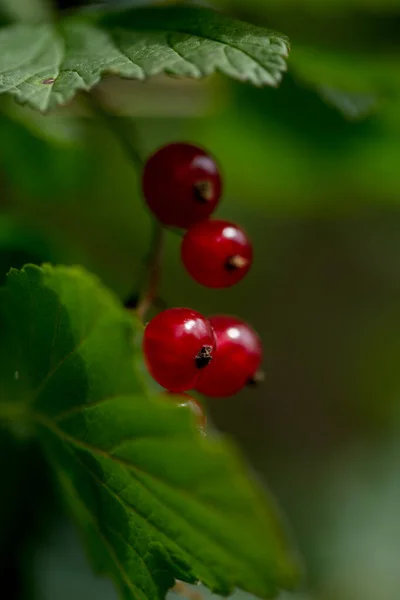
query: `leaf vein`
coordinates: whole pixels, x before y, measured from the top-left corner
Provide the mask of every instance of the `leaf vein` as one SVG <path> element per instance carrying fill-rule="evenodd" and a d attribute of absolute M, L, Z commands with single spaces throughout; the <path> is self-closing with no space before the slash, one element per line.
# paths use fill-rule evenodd
<path fill-rule="evenodd" d="M 132 472 L 136 472 L 133 479 L 143 487 L 148 492 L 154 495 L 176 518 L 184 520 L 188 527 L 198 533 L 196 528 L 171 506 L 166 504 L 165 498 L 160 498 L 154 491 L 149 489 L 137 473 L 141 473 L 150 478 L 161 482 L 171 489 L 189 497 L 191 501 L 201 505 L 207 510 L 215 513 L 216 515 L 221 516 L 216 507 L 198 499 L 189 490 L 173 486 L 170 482 L 163 479 L 151 473 L 145 472 L 135 465 L 127 461 L 112 456 L 106 451 L 90 445 L 67 434 L 61 430 L 48 418 L 40 414 L 35 414 L 36 419 L 64 441 L 84 450 L 93 455 L 98 455 L 107 460 L 113 461 Z M 77 460 L 92 476 L 98 483 L 104 486 L 117 498 L 124 504 L 140 516 L 160 534 L 165 536 L 172 542 L 172 538 L 158 528 L 148 517 L 137 511 L 138 510 L 108 487 L 107 482 L 102 482 L 85 463 L 84 463 L 75 455 Z M 219 548 L 221 552 L 226 553 L 226 550 L 219 540 L 212 536 L 208 529 L 208 538 Z M 196 558 L 191 551 L 180 544 L 176 546 L 187 552 L 194 558 Z M 231 554 L 236 554 L 238 561 L 243 559 L 237 555 L 237 547 L 234 552 L 231 548 Z M 209 567 L 211 566 L 199 558 L 196 559 L 203 564 Z"/>
<path fill-rule="evenodd" d="M 116 37 L 116 32 L 110 32 L 110 36 L 115 47 L 118 52 L 131 64 L 139 69 L 139 74 L 136 78 L 142 80 L 148 78 L 144 68 L 139 64 L 130 58 L 130 57 L 122 48 Z M 101 71 L 106 72 L 110 69 L 109 65 Z"/>
<path fill-rule="evenodd" d="M 178 57 L 181 60 L 188 64 L 196 70 L 198 78 L 199 76 L 200 78 L 203 74 L 202 70 L 196 64 L 189 60 L 181 53 L 176 49 L 176 45 L 173 43 L 172 39 L 173 33 L 171 32 L 167 32 L 166 35 L 166 41 L 168 46 Z"/>
<path fill-rule="evenodd" d="M 75 458 L 80 465 L 86 470 L 96 483 L 107 490 L 109 494 L 117 500 L 123 507 L 129 511 L 131 511 L 144 521 L 147 525 L 157 533 L 157 535 L 165 538 L 174 546 L 182 551 L 196 561 L 205 566 L 211 568 L 209 564 L 197 556 L 192 551 L 180 544 L 168 534 L 153 523 L 155 522 L 149 520 L 148 516 L 138 511 L 138 509 L 116 493 L 105 481 L 100 480 L 90 468 L 82 461 L 77 456 L 75 452 L 74 454 Z M 140 485 L 143 485 L 141 481 L 137 480 Z"/>
<path fill-rule="evenodd" d="M 68 477 L 69 484 L 72 486 L 76 495 L 76 499 L 84 506 L 86 518 L 91 522 L 104 544 L 111 559 L 114 563 L 120 573 L 122 578 L 131 591 L 137 599 L 143 600 L 142 595 L 137 594 L 137 590 L 143 593 L 147 599 L 147 594 L 140 588 L 133 583 L 126 572 L 117 555 L 114 549 L 102 531 L 98 521 L 91 511 L 88 510 L 81 498 L 78 491 L 73 484 L 70 477 Z M 68 450 L 79 463 L 84 466 L 70 447 Z"/>
<path fill-rule="evenodd" d="M 97 326 L 101 319 L 101 314 L 96 319 L 91 328 L 88 332 L 76 345 L 76 346 L 61 359 L 58 362 L 47 374 L 39 385 L 34 391 L 32 395 L 32 403 L 36 402 L 45 388 L 49 381 L 56 373 L 60 369 L 64 363 L 68 360 L 81 349 L 84 344 L 89 340 L 91 336 L 95 331 Z"/>

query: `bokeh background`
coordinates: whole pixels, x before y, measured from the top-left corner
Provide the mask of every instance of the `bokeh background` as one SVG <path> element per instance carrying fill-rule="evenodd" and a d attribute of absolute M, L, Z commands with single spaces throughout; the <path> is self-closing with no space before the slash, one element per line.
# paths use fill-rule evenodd
<path fill-rule="evenodd" d="M 265 350 L 266 383 L 230 399 L 205 402 L 214 427 L 235 439 L 252 468 L 277 497 L 303 556 L 307 574 L 303 594 L 282 596 L 282 600 L 400 600 L 400 241 L 400 3 L 396 0 L 230 0 L 207 3 L 248 21 L 269 26 L 289 35 L 293 46 L 288 71 L 279 90 L 257 89 L 216 76 L 202 82 L 159 77 L 144 84 L 109 78 L 99 87 L 104 102 L 125 124 L 144 156 L 166 142 L 185 139 L 206 146 L 217 158 L 224 173 L 225 191 L 217 215 L 240 223 L 254 240 L 255 262 L 251 274 L 234 289 L 206 290 L 188 278 L 179 260 L 180 237 L 168 232 L 160 296 L 168 306 L 190 306 L 206 314 L 229 313 L 244 317 L 260 332 Z M 124 300 L 137 290 L 152 224 L 140 194 L 140 175 L 111 132 L 88 112 L 79 99 L 45 117 L 0 98 L 0 277 L 3 281 L 9 268 L 29 262 L 80 263 L 95 273 Z M 92 575 L 74 530 L 54 495 L 45 501 L 47 479 L 39 455 L 32 464 L 31 479 L 19 478 L 17 464 L 9 465 L 9 446 L 0 459 L 13 487 L 4 482 L 0 502 L 4 501 L 0 574 L 19 579 L 20 597 L 45 600 L 116 600 L 112 585 Z M 36 452 L 31 447 L 17 450 L 21 463 Z M 42 530 L 42 517 L 51 515 L 51 527 Z M 65 9 L 79 2 L 58 2 Z M 10 502 L 6 489 L 17 489 Z M 10 503 L 17 519 L 10 518 Z"/>

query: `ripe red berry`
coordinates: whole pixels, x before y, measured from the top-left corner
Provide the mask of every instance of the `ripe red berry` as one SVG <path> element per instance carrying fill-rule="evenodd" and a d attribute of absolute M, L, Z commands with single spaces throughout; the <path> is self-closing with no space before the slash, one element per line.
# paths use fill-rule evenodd
<path fill-rule="evenodd" d="M 252 382 L 259 368 L 262 357 L 262 349 L 260 339 L 252 328 L 245 322 L 236 318 L 228 316 L 214 316 L 210 320 L 215 332 L 217 348 L 214 358 L 208 369 L 204 371 L 195 389 L 206 395 L 216 397 L 224 397 L 233 395 L 240 391 L 246 384 Z"/>
<path fill-rule="evenodd" d="M 160 149 L 148 159 L 144 169 L 143 178 L 143 192 L 149 208 L 164 225 L 186 228 L 208 217 L 214 210 L 221 196 L 221 180 L 217 164 L 213 158 L 202 149 L 187 143 L 172 143 Z"/>
<path fill-rule="evenodd" d="M 204 367 L 208 366 L 212 359 L 215 346 L 215 339 L 212 327 L 207 319 L 199 313 L 193 310 L 185 308 L 171 308 L 160 313 L 148 323 L 144 331 L 143 348 L 146 363 L 150 373 L 160 385 L 173 392 L 179 392 L 194 388 Z"/>
<path fill-rule="evenodd" d="M 220 220 L 206 220 L 191 227 L 184 236 L 181 248 L 181 254 L 182 260 L 189 274 L 199 283 L 207 287 L 216 288 L 228 287 L 237 283 L 247 274 L 251 267 L 253 254 L 251 243 L 243 230 L 231 222 Z"/>
<path fill-rule="evenodd" d="M 202 404 L 197 400 L 189 395 L 185 393 L 176 394 L 172 392 L 166 392 L 164 396 L 168 396 L 171 399 L 177 402 L 178 406 L 183 407 L 189 407 L 193 414 L 194 414 L 196 423 L 199 430 L 203 433 L 205 433 L 205 431 L 207 420 Z"/>

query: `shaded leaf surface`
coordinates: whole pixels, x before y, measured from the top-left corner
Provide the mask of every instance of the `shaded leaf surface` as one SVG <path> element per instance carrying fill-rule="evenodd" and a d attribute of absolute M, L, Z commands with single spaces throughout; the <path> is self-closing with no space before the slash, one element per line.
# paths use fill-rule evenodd
<path fill-rule="evenodd" d="M 264 597 L 274 596 L 279 588 L 291 586 L 296 578 L 296 566 L 274 505 L 246 475 L 235 451 L 219 441 L 205 439 L 198 434 L 188 410 L 149 396 L 141 374 L 141 357 L 137 340 L 142 328 L 97 281 L 79 268 L 27 267 L 22 271 L 12 271 L 1 296 L 1 317 L 4 334 L 0 351 L 0 418 L 22 419 L 35 426 L 64 489 L 66 498 L 83 530 L 88 551 L 97 570 L 110 575 L 119 588 L 122 598 L 161 598 L 177 578 L 192 582 L 200 580 L 218 593 L 227 594 L 236 586 Z"/>
<path fill-rule="evenodd" d="M 0 16 L 5 17 L 9 20 L 21 20 L 31 22 L 38 22 L 41 20 L 51 18 L 51 2 L 48 0 L 0 0 Z"/>
<path fill-rule="evenodd" d="M 354 120 L 361 119 L 371 114 L 377 107 L 379 102 L 376 96 L 369 94 L 363 94 L 355 92 L 343 92 L 327 86 L 319 86 L 317 89 L 326 102 L 336 108 L 346 116 L 350 120 Z"/>
<path fill-rule="evenodd" d="M 0 32 L 0 92 L 12 93 L 18 100 L 43 111 L 70 100 L 78 90 L 90 90 L 106 72 L 129 78 L 143 80 L 150 76 L 164 72 L 175 76 L 200 78 L 219 71 L 230 77 L 257 85 L 277 85 L 286 66 L 285 59 L 288 53 L 288 43 L 284 37 L 271 31 L 235 20 L 201 7 L 170 6 L 126 10 L 122 12 L 79 16 L 65 19 L 55 26 L 51 24 L 30 25 L 18 24 L 3 28 Z"/>

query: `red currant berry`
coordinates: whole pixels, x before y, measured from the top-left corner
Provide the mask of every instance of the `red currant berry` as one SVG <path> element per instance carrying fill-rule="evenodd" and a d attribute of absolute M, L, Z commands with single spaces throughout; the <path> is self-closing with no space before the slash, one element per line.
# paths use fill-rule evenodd
<path fill-rule="evenodd" d="M 262 360 L 262 349 L 260 339 L 252 328 L 245 322 L 236 318 L 228 316 L 216 316 L 210 319 L 215 332 L 217 348 L 214 359 L 207 370 L 202 375 L 195 389 L 208 396 L 221 397 L 231 396 L 238 392 L 248 383 L 252 383 Z"/>
<path fill-rule="evenodd" d="M 144 169 L 143 178 L 143 192 L 149 208 L 164 225 L 186 228 L 208 217 L 214 210 L 221 196 L 221 180 L 217 164 L 212 157 L 203 150 L 193 145 L 185 143 L 172 143 L 160 149 L 148 159 Z"/>
<path fill-rule="evenodd" d="M 251 267 L 252 263 L 253 252 L 251 243 L 243 230 L 231 222 L 220 220 L 206 220 L 191 227 L 184 236 L 181 248 L 181 257 L 187 271 L 197 282 L 207 287 L 216 288 L 228 287 L 237 283 L 247 274 Z"/>
<path fill-rule="evenodd" d="M 185 308 L 171 308 L 160 313 L 148 323 L 144 331 L 143 344 L 143 350 L 147 366 L 151 375 L 160 385 L 173 392 L 179 392 L 194 388 L 201 372 L 211 362 L 215 344 L 215 339 L 213 330 L 208 320 L 199 313 L 193 310 Z"/>
<path fill-rule="evenodd" d="M 171 392 L 165 392 L 165 396 L 167 396 L 177 402 L 178 406 L 183 407 L 187 407 L 191 410 L 195 417 L 196 424 L 198 428 L 201 432 L 205 433 L 205 431 L 207 420 L 202 404 L 197 400 L 189 395 L 185 393 L 176 394 Z"/>

